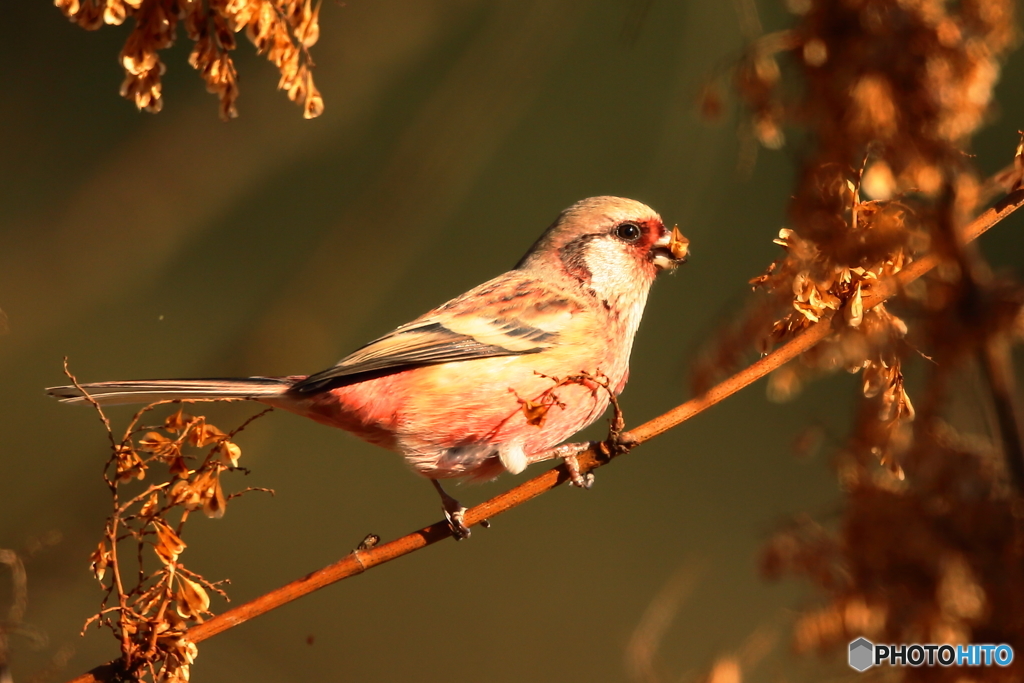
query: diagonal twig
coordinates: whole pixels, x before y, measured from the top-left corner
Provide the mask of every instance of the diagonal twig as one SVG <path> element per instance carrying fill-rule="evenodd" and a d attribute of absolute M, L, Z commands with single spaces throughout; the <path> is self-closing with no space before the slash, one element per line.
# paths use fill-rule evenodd
<path fill-rule="evenodd" d="M 356 549 L 337 562 L 227 611 L 189 629 L 183 637 L 189 641 L 197 643 L 332 583 L 360 574 L 373 567 L 396 559 L 449 537 L 451 532 L 448 522 L 443 520 L 399 538 L 367 549 Z M 832 331 L 832 318 L 823 318 L 771 353 L 702 394 L 621 435 L 622 449 L 610 448 L 608 444 L 595 444 L 577 457 L 580 472 L 584 474 L 604 465 L 622 453 L 663 433 L 711 407 L 797 357 L 827 337 Z M 495 497 L 468 510 L 463 523 L 472 526 L 516 507 L 568 481 L 571 477 L 565 465 L 560 465 Z M 878 283 L 863 295 L 864 311 L 872 308 L 895 295 L 910 283 L 940 264 L 940 256 L 930 253 L 911 263 L 895 277 Z M 963 241 L 972 241 L 1024 205 L 1024 190 L 1016 190 L 980 215 L 964 228 Z M 118 670 L 116 661 L 98 667 L 68 683 L 95 683 L 114 680 Z"/>

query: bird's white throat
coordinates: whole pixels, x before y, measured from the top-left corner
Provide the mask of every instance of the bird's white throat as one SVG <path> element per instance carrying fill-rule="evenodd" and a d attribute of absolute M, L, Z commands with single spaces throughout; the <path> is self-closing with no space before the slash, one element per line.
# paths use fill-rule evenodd
<path fill-rule="evenodd" d="M 619 313 L 624 324 L 630 345 L 639 326 L 649 292 L 651 281 L 638 269 L 635 255 L 628 252 L 621 243 L 610 239 L 597 239 L 588 244 L 584 257 L 585 264 L 590 273 L 589 285 L 598 297 Z"/>

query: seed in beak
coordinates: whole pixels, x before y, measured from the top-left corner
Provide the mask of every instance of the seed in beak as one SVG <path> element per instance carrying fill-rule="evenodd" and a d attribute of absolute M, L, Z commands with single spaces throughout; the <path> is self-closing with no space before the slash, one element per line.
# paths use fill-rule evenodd
<path fill-rule="evenodd" d="M 668 250 L 674 259 L 681 260 L 687 258 L 689 251 L 689 240 L 683 236 L 681 232 L 678 230 L 678 226 L 674 226 L 668 246 Z"/>

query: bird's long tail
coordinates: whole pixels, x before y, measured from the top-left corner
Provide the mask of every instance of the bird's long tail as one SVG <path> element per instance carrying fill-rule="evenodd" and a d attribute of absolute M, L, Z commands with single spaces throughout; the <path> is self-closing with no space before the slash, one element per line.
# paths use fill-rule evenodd
<path fill-rule="evenodd" d="M 107 405 L 146 403 L 163 400 L 213 399 L 222 398 L 251 399 L 259 400 L 284 394 L 300 378 L 284 377 L 279 378 L 252 377 L 246 378 L 115 381 L 82 384 L 81 388 L 100 404 Z M 74 385 L 47 388 L 47 393 L 65 403 L 84 403 L 86 399 L 82 391 Z"/>

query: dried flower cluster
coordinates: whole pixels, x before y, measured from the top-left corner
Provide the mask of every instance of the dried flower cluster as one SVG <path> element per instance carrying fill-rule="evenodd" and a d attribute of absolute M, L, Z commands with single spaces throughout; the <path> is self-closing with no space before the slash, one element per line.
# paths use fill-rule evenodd
<path fill-rule="evenodd" d="M 875 451 L 898 472 L 893 451 L 905 447 L 908 425 L 915 413 L 904 387 L 901 357 L 907 353 L 907 324 L 882 306 L 865 314 L 860 302 L 873 283 L 895 274 L 924 251 L 949 249 L 950 231 L 940 229 L 938 197 L 948 191 L 962 218 L 976 208 L 982 195 L 963 148 L 987 114 L 1001 59 L 1017 37 L 1010 0 L 973 0 L 955 5 L 929 0 L 853 0 L 846 2 L 803 0 L 790 5 L 799 18 L 796 28 L 758 40 L 736 67 L 736 88 L 751 112 L 751 127 L 760 143 L 772 149 L 782 145 L 786 125 L 800 125 L 812 141 L 791 206 L 792 228 L 783 229 L 777 241 L 787 254 L 752 283 L 769 293 L 717 347 L 694 378 L 699 391 L 736 365 L 753 336 L 762 353 L 819 319 L 841 313 L 844 324 L 831 339 L 773 375 L 768 391 L 780 401 L 795 395 L 811 371 L 841 369 L 863 373 L 865 398 L 878 398 L 879 420 L 887 425 Z M 800 82 L 799 98 L 787 95 L 788 80 Z M 787 80 L 779 64 L 784 58 L 795 73 Z M 909 293 L 922 302 L 929 296 L 921 289 Z"/>
<path fill-rule="evenodd" d="M 250 488 L 225 496 L 220 479 L 225 472 L 237 471 L 241 450 L 232 438 L 265 410 L 230 433 L 225 433 L 201 417 L 191 416 L 179 409 L 158 426 L 140 426 L 140 419 L 165 401 L 145 407 L 134 416 L 119 442 L 115 439 L 105 416 L 95 403 L 108 431 L 113 451 L 104 476 L 112 495 L 113 509 L 96 550 L 90 555 L 90 568 L 105 592 L 100 610 L 85 623 L 110 628 L 121 644 L 120 672 L 131 679 L 181 683 L 189 680 L 190 668 L 197 655 L 196 645 L 184 638 L 187 628 L 210 614 L 210 592 L 227 599 L 220 582 L 211 582 L 185 567 L 179 558 L 187 546 L 181 536 L 190 513 L 199 509 L 208 517 L 222 517 L 229 499 L 257 489 Z"/>
<path fill-rule="evenodd" d="M 769 381 L 769 396 L 775 400 L 787 400 L 796 394 L 808 375 L 814 371 L 842 369 L 863 374 L 863 397 L 878 400 L 878 415 L 890 436 L 903 432 L 915 413 L 905 389 L 900 357 L 908 326 L 882 304 L 865 312 L 862 300 L 873 286 L 896 275 L 928 241 L 927 233 L 920 231 L 915 215 L 898 201 L 860 201 L 858 188 L 851 180 L 833 176 L 819 186 L 822 193 L 834 192 L 837 212 L 848 221 L 842 228 L 852 234 L 844 253 L 829 252 L 790 229 L 782 229 L 776 242 L 784 248 L 787 254 L 751 283 L 788 299 L 791 310 L 774 321 L 769 332 L 759 339 L 762 353 L 776 343 L 785 341 L 811 324 L 840 313 L 842 322 L 834 334 L 799 358 L 772 374 Z M 898 471 L 888 452 L 879 449 L 876 454 Z"/>
<path fill-rule="evenodd" d="M 170 47 L 176 39 L 179 22 L 183 23 L 187 37 L 195 43 L 188 60 L 206 82 L 207 90 L 219 96 L 221 119 L 237 117 L 238 75 L 230 52 L 236 48 L 235 34 L 243 30 L 256 47 L 280 72 L 279 88 L 286 91 L 289 99 L 302 106 L 304 118 L 315 118 L 323 112 L 323 100 L 313 81 L 311 58 L 308 51 L 319 39 L 319 3 L 314 7 L 311 0 L 54 0 L 55 5 L 71 20 L 87 30 L 95 30 L 104 24 L 119 25 L 132 16 L 136 22 L 119 57 L 126 73 L 120 95 L 134 102 L 139 109 L 154 113 L 163 109 L 162 78 L 166 68 L 158 52 Z"/>
<path fill-rule="evenodd" d="M 967 154 L 971 134 L 986 120 L 1002 59 L 1018 38 L 1012 0 L 969 0 L 951 4 L 936 0 L 792 0 L 788 5 L 798 17 L 795 28 L 757 40 L 736 68 L 736 87 L 751 113 L 749 128 L 764 147 L 778 148 L 790 131 L 809 142 L 790 209 L 790 226 L 778 234 L 783 256 L 751 284 L 763 295 L 739 323 L 727 332 L 695 376 L 699 390 L 736 365 L 747 348 L 764 352 L 820 320 L 831 321 L 831 336 L 771 376 L 768 394 L 779 401 L 792 397 L 811 374 L 842 369 L 861 374 L 860 403 L 853 433 L 836 461 L 848 503 L 838 531 L 805 519 L 779 534 L 764 551 L 763 570 L 770 578 L 793 573 L 809 578 L 826 596 L 825 605 L 801 618 L 794 634 L 798 650 L 842 649 L 859 635 L 885 642 L 1005 642 L 1024 649 L 1024 457 L 1009 349 L 1024 306 L 1024 289 L 1012 280 L 996 278 L 959 230 L 996 190 L 1017 190 L 1024 179 L 1024 150 L 1019 145 L 1013 168 L 981 184 Z M 999 428 L 995 439 L 966 434 L 951 416 L 953 381 L 974 362 L 984 370 Z M 864 311 L 863 298 L 926 253 L 942 259 L 934 275 L 906 290 L 895 304 Z M 959 680 L 958 669 L 910 668 L 893 673 L 906 680 Z M 1024 663 L 972 672 L 973 680 L 1020 680 Z M 922 364 L 925 376 L 916 407 L 911 403 L 904 368 Z"/>

